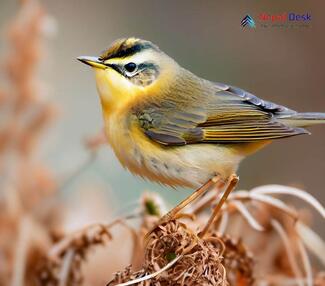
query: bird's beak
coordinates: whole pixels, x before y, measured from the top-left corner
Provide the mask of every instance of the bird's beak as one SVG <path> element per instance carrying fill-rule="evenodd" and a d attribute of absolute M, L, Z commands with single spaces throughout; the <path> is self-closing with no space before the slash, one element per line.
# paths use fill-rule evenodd
<path fill-rule="evenodd" d="M 83 63 L 89 65 L 94 68 L 105 69 L 107 68 L 107 65 L 103 64 L 105 63 L 97 57 L 80 56 L 80 57 L 76 58 Z"/>

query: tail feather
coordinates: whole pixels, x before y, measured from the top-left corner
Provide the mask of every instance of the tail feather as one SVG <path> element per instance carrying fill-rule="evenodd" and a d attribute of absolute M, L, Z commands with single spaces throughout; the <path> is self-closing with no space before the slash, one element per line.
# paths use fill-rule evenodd
<path fill-rule="evenodd" d="M 294 114 L 281 117 L 278 118 L 280 122 L 281 122 L 289 126 L 296 127 L 305 127 L 318 124 L 325 124 L 325 113 L 309 112 L 305 113 L 294 113 Z"/>

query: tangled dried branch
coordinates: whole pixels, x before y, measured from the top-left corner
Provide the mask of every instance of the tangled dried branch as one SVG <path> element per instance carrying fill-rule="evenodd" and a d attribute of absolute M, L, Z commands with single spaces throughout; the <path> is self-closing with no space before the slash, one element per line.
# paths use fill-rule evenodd
<path fill-rule="evenodd" d="M 64 238 L 52 247 L 48 254 L 40 264 L 38 276 L 40 285 L 81 285 L 83 278 L 81 271 L 81 263 L 86 260 L 86 255 L 93 246 L 101 245 L 105 245 L 112 237 L 108 226 L 97 224 L 88 227 Z"/>

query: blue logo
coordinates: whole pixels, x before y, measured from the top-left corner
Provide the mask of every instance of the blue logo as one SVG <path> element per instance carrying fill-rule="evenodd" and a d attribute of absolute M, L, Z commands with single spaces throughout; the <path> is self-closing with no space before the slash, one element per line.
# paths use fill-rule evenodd
<path fill-rule="evenodd" d="M 250 28 L 254 28 L 256 27 L 254 19 L 249 15 L 246 15 L 241 21 L 241 25 L 242 27 L 246 27 L 246 26 Z"/>

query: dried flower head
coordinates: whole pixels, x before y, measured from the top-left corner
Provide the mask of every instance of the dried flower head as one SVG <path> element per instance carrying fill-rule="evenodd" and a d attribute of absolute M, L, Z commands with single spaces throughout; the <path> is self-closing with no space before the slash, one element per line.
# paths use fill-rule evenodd
<path fill-rule="evenodd" d="M 201 239 L 183 224 L 177 221 L 171 221 L 167 223 L 159 226 L 153 231 L 148 239 L 145 251 L 145 262 L 142 270 L 132 273 L 129 266 L 122 272 L 116 273 L 115 278 L 107 285 L 117 285 L 138 278 L 142 278 L 142 281 L 134 285 L 180 285 L 227 285 L 225 268 L 222 263 L 223 259 L 222 254 L 224 250 L 224 246 L 221 240 L 216 237 L 212 237 L 205 239 Z M 176 259 L 179 258 L 176 262 L 163 272 L 159 271 Z M 145 279 L 148 274 L 154 274 L 153 278 Z"/>

